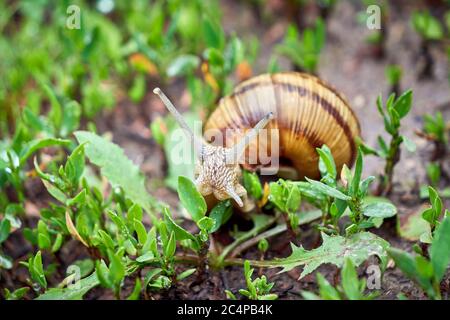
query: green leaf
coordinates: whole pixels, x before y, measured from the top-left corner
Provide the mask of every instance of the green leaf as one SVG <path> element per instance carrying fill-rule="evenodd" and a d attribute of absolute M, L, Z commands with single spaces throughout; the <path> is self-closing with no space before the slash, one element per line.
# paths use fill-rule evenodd
<path fill-rule="evenodd" d="M 8 237 L 11 229 L 11 224 L 9 220 L 5 218 L 3 218 L 0 222 L 0 244 L 5 241 Z"/>
<path fill-rule="evenodd" d="M 167 70 L 167 75 L 170 77 L 175 77 L 183 75 L 187 75 L 193 73 L 200 63 L 200 59 L 196 56 L 195 55 L 185 54 L 186 55 L 181 55 L 176 58 L 169 66 Z"/>
<path fill-rule="evenodd" d="M 349 194 L 356 198 L 358 194 L 362 173 L 363 162 L 362 157 L 362 153 L 360 149 L 358 147 L 357 160 L 356 158 L 355 169 L 354 173 L 349 189 Z"/>
<path fill-rule="evenodd" d="M 402 136 L 402 140 L 405 145 L 406 149 L 410 152 L 415 152 L 416 150 L 416 145 L 412 140 L 405 136 Z"/>
<path fill-rule="evenodd" d="M 47 225 L 41 220 L 39 220 L 38 225 L 38 244 L 40 249 L 48 249 L 51 247 L 51 243 L 50 236 L 47 229 Z"/>
<path fill-rule="evenodd" d="M 141 281 L 139 278 L 136 278 L 135 284 L 134 288 L 132 292 L 127 298 L 127 300 L 138 300 L 140 296 L 141 288 L 142 288 Z"/>
<path fill-rule="evenodd" d="M 59 201 L 64 204 L 67 202 L 67 198 L 65 194 L 59 189 L 55 186 L 47 181 L 42 179 L 42 181 L 47 190 L 53 197 Z"/>
<path fill-rule="evenodd" d="M 215 222 L 213 227 L 210 231 L 211 233 L 215 232 L 225 223 L 226 223 L 231 216 L 233 211 L 232 210 L 232 206 L 230 200 L 220 201 L 216 206 L 214 206 L 209 215 L 210 218 L 214 220 L 214 222 Z"/>
<path fill-rule="evenodd" d="M 342 287 L 346 295 L 349 300 L 359 300 L 361 297 L 359 285 L 360 284 L 356 270 L 351 260 L 350 259 L 346 259 L 343 267 L 341 273 L 342 283 Z"/>
<path fill-rule="evenodd" d="M 50 114 L 49 112 L 49 117 L 54 125 L 58 129 L 61 127 L 63 114 L 63 110 L 61 104 L 58 99 L 53 89 L 49 86 L 45 84 L 43 84 L 43 88 L 50 101 L 51 107 Z"/>
<path fill-rule="evenodd" d="M 89 276 L 66 288 L 52 288 L 47 291 L 36 298 L 36 300 L 82 300 L 83 296 L 90 290 L 99 285 L 100 283 L 95 272 Z"/>
<path fill-rule="evenodd" d="M 305 179 L 315 188 L 319 191 L 328 196 L 339 199 L 349 201 L 347 200 L 351 200 L 351 197 L 346 195 L 338 190 L 338 189 L 331 187 L 319 181 L 312 180 L 308 178 Z"/>
<path fill-rule="evenodd" d="M 214 48 L 209 48 L 204 51 L 203 56 L 212 66 L 216 66 L 220 67 L 223 66 L 224 62 L 224 58 L 222 54 L 218 49 Z"/>
<path fill-rule="evenodd" d="M 135 219 L 134 222 L 134 228 L 137 234 L 139 244 L 143 246 L 146 243 L 147 239 L 147 232 L 144 226 L 141 221 Z"/>
<path fill-rule="evenodd" d="M 393 204 L 386 202 L 374 202 L 367 205 L 362 208 L 362 212 L 365 216 L 370 217 L 388 218 L 393 216 L 397 214 L 397 209 Z"/>
<path fill-rule="evenodd" d="M 180 150 L 180 146 L 190 146 L 190 139 L 181 131 L 174 121 L 167 121 L 169 130 L 164 140 L 164 150 L 168 164 L 168 171 L 166 179 L 164 181 L 168 187 L 177 190 L 178 182 L 178 177 L 182 175 L 194 180 L 194 175 L 196 163 L 195 151 L 191 149 L 184 149 Z M 195 112 L 187 112 L 182 115 L 191 128 L 196 128 L 196 122 L 198 125 L 199 118 L 199 114 Z M 180 161 L 180 153 L 182 153 L 183 159 L 186 161 Z M 167 120 L 173 120 L 172 118 Z M 176 149 L 179 152 L 175 152 Z"/>
<path fill-rule="evenodd" d="M 218 49 L 222 49 L 225 41 L 224 33 L 222 27 L 217 23 L 207 16 L 205 16 L 202 23 L 202 28 L 204 40 L 207 47 L 212 47 Z"/>
<path fill-rule="evenodd" d="M 409 112 L 412 106 L 412 100 L 413 94 L 412 90 L 409 90 L 405 92 L 394 102 L 393 107 L 397 112 L 400 118 L 402 118 L 406 116 Z"/>
<path fill-rule="evenodd" d="M 19 157 L 20 161 L 20 165 L 23 165 L 28 158 L 34 153 L 40 149 L 47 147 L 54 146 L 69 146 L 71 142 L 70 140 L 61 139 L 53 138 L 45 138 L 43 139 L 36 139 L 29 142 L 24 145 L 21 150 Z"/>
<path fill-rule="evenodd" d="M 388 248 L 387 251 L 394 261 L 396 265 L 406 276 L 419 284 L 425 291 L 430 297 L 434 297 L 435 293 L 430 280 L 428 277 L 424 277 L 420 271 L 418 265 L 417 260 L 407 253 L 401 250 L 394 248 Z"/>
<path fill-rule="evenodd" d="M 164 120 L 160 117 L 156 117 L 151 123 L 150 127 L 152 134 L 152 136 L 157 143 L 161 146 L 163 146 L 165 141 L 165 136 L 167 133 L 167 129 L 165 126 Z"/>
<path fill-rule="evenodd" d="M 331 150 L 325 145 L 324 145 L 320 148 L 316 148 L 317 152 L 318 152 L 320 157 L 319 162 L 319 168 L 323 177 L 325 174 L 329 174 L 333 179 L 335 179 L 337 174 L 336 167 L 333 156 L 332 157 Z"/>
<path fill-rule="evenodd" d="M 43 267 L 41 251 L 38 251 L 34 258 L 33 259 L 31 264 L 29 267 L 31 268 L 30 273 L 34 281 L 36 281 L 41 287 L 46 288 L 47 286 L 47 282 L 45 276 Z"/>
<path fill-rule="evenodd" d="M 212 228 L 215 226 L 215 220 L 214 220 L 209 217 L 206 216 L 197 221 L 197 224 L 201 231 L 202 230 L 203 230 L 209 233 L 211 233 Z"/>
<path fill-rule="evenodd" d="M 415 210 L 413 211 L 397 215 L 397 227 L 398 233 L 401 237 L 410 241 L 416 241 L 420 239 L 421 235 L 427 233 L 431 233 L 430 225 L 427 221 L 422 218 L 422 210 Z"/>
<path fill-rule="evenodd" d="M 286 200 L 285 193 L 285 185 L 284 181 L 280 179 L 278 182 L 271 182 L 269 185 L 270 190 L 269 199 L 277 208 L 283 212 L 286 212 L 285 203 L 287 199 Z"/>
<path fill-rule="evenodd" d="M 296 212 L 300 205 L 301 199 L 301 195 L 300 191 L 296 186 L 292 186 L 290 189 L 288 197 L 286 203 L 286 210 L 288 213 L 292 213 Z"/>
<path fill-rule="evenodd" d="M 60 130 L 60 136 L 65 137 L 70 134 L 79 127 L 80 121 L 81 111 L 81 107 L 77 101 L 70 101 L 64 105 L 64 109 L 61 127 Z"/>
<path fill-rule="evenodd" d="M 101 174 L 107 178 L 114 188 L 120 186 L 129 199 L 140 206 L 145 210 L 154 218 L 154 214 L 152 209 L 156 204 L 156 200 L 150 196 L 145 187 L 144 177 L 137 166 L 132 163 L 124 154 L 123 150 L 115 144 L 93 133 L 84 131 L 77 131 L 75 135 L 80 144 L 88 143 L 85 147 L 86 154 L 90 161 L 101 168 Z"/>
<path fill-rule="evenodd" d="M 109 269 L 110 269 L 109 276 L 110 280 L 115 284 L 119 284 L 125 276 L 125 267 L 120 256 L 116 254 L 113 253 L 109 255 L 110 260 L 110 264 Z"/>
<path fill-rule="evenodd" d="M 23 298 L 23 296 L 31 289 L 28 287 L 23 287 L 18 289 L 17 289 L 11 293 L 10 293 L 8 289 L 5 289 L 5 298 L 8 300 L 19 300 Z"/>
<path fill-rule="evenodd" d="M 383 267 L 387 262 L 387 254 L 385 249 L 389 247 L 389 243 L 381 238 L 369 232 L 360 232 L 349 237 L 335 236 L 332 237 L 322 233 L 323 242 L 321 246 L 315 249 L 308 251 L 301 247 L 297 247 L 292 244 L 292 253 L 289 257 L 265 262 L 268 267 L 279 267 L 283 268 L 281 272 L 289 271 L 298 266 L 305 266 L 300 276 L 302 278 L 312 272 L 322 264 L 329 263 L 336 265 L 338 267 L 342 267 L 346 258 L 351 259 L 355 266 L 358 266 L 372 255 L 378 256 L 381 260 Z"/>
<path fill-rule="evenodd" d="M 263 193 L 262 187 L 259 178 L 257 174 L 244 170 L 243 173 L 243 178 L 244 186 L 245 188 L 252 197 L 256 199 L 260 199 L 262 197 Z"/>
<path fill-rule="evenodd" d="M 186 270 L 181 273 L 182 274 L 177 275 L 177 279 L 178 281 L 182 281 L 183 280 L 191 275 L 196 272 L 197 269 L 196 268 L 192 268 L 187 270 Z"/>
<path fill-rule="evenodd" d="M 187 231 L 176 223 L 172 218 L 167 208 L 163 208 L 163 213 L 165 217 L 166 224 L 169 230 L 169 231 L 173 231 L 175 234 L 176 239 L 180 241 L 182 240 L 186 240 L 188 239 L 193 241 L 196 242 L 196 238 L 189 232 Z"/>
<path fill-rule="evenodd" d="M 435 233 L 434 236 L 430 251 L 431 262 L 434 270 L 434 274 L 436 281 L 440 282 L 445 273 L 450 262 L 450 216 L 446 216 L 440 224 Z"/>
<path fill-rule="evenodd" d="M 166 258 L 170 258 L 174 256 L 176 249 L 176 242 L 175 233 L 172 231 L 170 235 L 169 239 L 167 243 L 164 247 L 164 254 Z"/>
<path fill-rule="evenodd" d="M 69 206 L 73 206 L 79 204 L 84 204 L 86 201 L 86 189 L 83 188 L 76 196 L 71 199 L 69 199 L 66 201 L 66 205 Z"/>
<path fill-rule="evenodd" d="M 74 187 L 77 187 L 80 179 L 83 173 L 85 167 L 84 150 L 84 144 L 81 144 L 76 148 L 68 158 L 65 167 L 65 173 L 68 179 Z"/>
<path fill-rule="evenodd" d="M 7 256 L 0 253 L 0 270 L 1 268 L 6 269 L 11 269 L 13 265 L 13 262 L 11 258 Z"/>
<path fill-rule="evenodd" d="M 320 298 L 327 300 L 341 300 L 340 294 L 339 293 L 325 278 L 322 274 L 318 273 L 317 274 L 317 281 L 319 288 L 319 289 Z"/>
<path fill-rule="evenodd" d="M 197 189 L 194 184 L 190 179 L 183 176 L 178 177 L 178 195 L 183 206 L 188 212 L 191 216 L 194 221 L 196 222 L 202 218 L 206 214 L 207 208 L 206 202 L 203 197 Z"/>

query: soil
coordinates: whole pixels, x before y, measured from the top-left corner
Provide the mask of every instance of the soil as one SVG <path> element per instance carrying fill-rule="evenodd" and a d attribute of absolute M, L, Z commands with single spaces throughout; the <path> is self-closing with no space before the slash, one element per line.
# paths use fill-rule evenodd
<path fill-rule="evenodd" d="M 450 121 L 450 93 L 448 81 L 448 64 L 445 49 L 434 45 L 431 51 L 434 61 L 434 78 L 418 81 L 420 39 L 410 26 L 408 20 L 412 9 L 410 1 L 400 1 L 402 10 L 392 10 L 388 19 L 389 27 L 384 59 L 377 59 L 372 56 L 370 47 L 364 40 L 372 31 L 357 22 L 357 13 L 364 8 L 350 1 L 338 1 L 327 22 L 327 39 L 317 74 L 346 96 L 360 119 L 363 138 L 370 146 L 375 146 L 377 136 L 383 133 L 383 122 L 376 110 L 375 101 L 380 92 L 386 98 L 390 91 L 385 75 L 385 67 L 392 63 L 400 64 L 404 70 L 400 89 L 412 88 L 414 92 L 414 103 L 411 114 L 404 119 L 403 133 L 417 144 L 417 153 L 412 153 L 402 150 L 402 159 L 395 169 L 394 182 L 394 192 L 390 198 L 398 207 L 400 216 L 419 209 L 422 204 L 418 196 L 418 187 L 426 182 L 425 165 L 432 151 L 432 146 L 414 134 L 414 130 L 422 127 L 422 114 L 442 111 L 446 120 Z M 162 182 L 167 168 L 163 152 L 152 139 L 148 124 L 158 115 L 165 114 L 165 109 L 152 93 L 152 88 L 159 85 L 155 80 L 148 82 L 148 93 L 142 103 L 136 105 L 126 100 L 121 101 L 113 111 L 103 111 L 96 121 L 99 132 L 111 132 L 115 142 L 125 149 L 126 154 L 141 168 L 148 178 L 148 188 L 155 197 L 168 203 L 176 214 L 178 207 L 177 194 L 166 188 Z M 261 39 L 260 56 L 253 70 L 253 74 L 263 73 L 272 54 L 274 46 L 281 41 L 289 21 L 280 14 L 275 22 L 260 21 L 250 5 L 236 1 L 222 1 L 223 19 L 226 33 L 236 32 L 240 37 L 253 36 Z M 208 270 L 209 276 L 199 283 L 194 275 L 179 283 L 168 291 L 150 294 L 149 299 L 225 299 L 225 288 L 235 293 L 245 286 L 242 267 L 228 267 L 220 271 Z M 264 269 L 264 273 L 275 285 L 273 291 L 282 299 L 301 299 L 300 290 L 316 291 L 315 273 L 298 281 L 301 270 L 295 269 L 290 272 L 278 274 L 279 269 Z M 400 292 L 412 299 L 426 299 L 421 290 L 411 281 L 405 278 L 399 270 L 390 266 L 384 274 L 379 299 L 395 299 Z M 392 246 L 411 251 L 412 243 L 398 237 L 395 228 L 395 219 L 384 224 L 381 229 L 371 230 L 390 242 Z M 57 269 L 62 270 L 74 260 L 88 257 L 86 250 L 72 240 L 64 247 L 57 260 L 64 264 Z M 27 255 L 33 248 L 15 233 L 6 242 L 6 253 L 16 259 L 25 260 Z M 270 240 L 270 250 L 265 254 L 265 259 L 284 257 L 291 253 L 284 234 Z M 184 109 L 188 108 L 185 85 L 177 80 L 166 88 L 176 105 Z M 24 283 L 27 273 L 24 267 L 14 266 L 14 273 L 1 278 L 0 286 L 17 287 Z M 383 171 L 383 162 L 374 157 L 366 157 L 364 175 L 377 175 Z M 85 295 L 86 299 L 114 299 L 111 291 L 96 287 Z M 336 283 L 338 270 L 335 266 L 324 265 L 317 269 L 332 283 Z M 311 226 L 304 226 L 299 241 L 305 248 L 311 248 L 314 242 L 310 233 Z M 243 258 L 259 260 L 260 254 L 254 247 L 243 254 Z M 361 277 L 369 264 L 379 264 L 374 257 L 359 268 Z M 282 70 L 289 70 L 293 68 L 287 60 L 279 59 Z M 123 294 L 131 292 L 135 281 L 127 280 Z M 56 286 L 63 276 L 57 273 L 50 285 Z M 443 296 L 448 299 L 449 273 L 442 285 L 448 289 Z M 449 184 L 448 177 L 443 176 L 442 187 Z M 36 218 L 32 218 L 26 223 L 34 225 Z"/>

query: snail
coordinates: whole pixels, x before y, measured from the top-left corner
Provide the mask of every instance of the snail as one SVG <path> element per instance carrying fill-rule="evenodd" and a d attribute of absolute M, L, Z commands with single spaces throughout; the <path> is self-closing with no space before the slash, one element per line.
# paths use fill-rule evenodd
<path fill-rule="evenodd" d="M 201 194 L 205 196 L 213 194 L 217 200 L 233 199 L 240 207 L 244 206 L 246 191 L 239 181 L 241 173 L 239 161 L 252 144 L 259 148 L 266 148 L 269 154 L 273 152 L 271 143 L 257 143 L 261 140 L 258 134 L 261 129 L 274 130 L 278 136 L 278 149 L 273 156 L 279 157 L 281 163 L 287 163 L 296 173 L 296 179 L 307 177 L 314 179 L 320 177 L 318 166 L 319 157 L 315 149 L 325 144 L 330 148 L 338 170 L 345 164 L 351 166 L 355 160 L 357 149 L 355 140 L 360 134 L 360 127 L 358 119 L 344 97 L 318 78 L 308 74 L 293 72 L 260 75 L 243 82 L 236 87 L 232 94 L 221 99 L 218 106 L 208 119 L 204 128 L 205 132 L 218 131 L 223 133 L 226 129 L 230 134 L 225 135 L 223 145 L 214 145 L 201 138 L 195 137 L 192 131 L 170 101 L 158 87 L 154 91 L 162 100 L 194 145 L 199 162 L 195 184 Z M 254 169 L 260 162 L 258 157 L 255 165 L 244 161 L 243 168 Z"/>

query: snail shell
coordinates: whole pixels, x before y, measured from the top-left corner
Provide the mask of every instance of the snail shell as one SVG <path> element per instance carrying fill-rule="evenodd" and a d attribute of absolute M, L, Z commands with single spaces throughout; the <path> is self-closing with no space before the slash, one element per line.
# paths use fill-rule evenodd
<path fill-rule="evenodd" d="M 231 95 L 222 98 L 216 110 L 212 113 L 205 126 L 205 132 L 212 130 L 228 131 L 225 137 L 225 146 L 230 147 L 260 120 L 269 112 L 273 112 L 276 117 L 267 124 L 267 129 L 278 129 L 280 163 L 286 162 L 296 169 L 299 179 L 306 177 L 315 179 L 320 177 L 318 166 L 318 155 L 316 149 L 325 144 L 330 148 L 339 172 L 344 164 L 351 166 L 356 156 L 357 149 L 355 140 L 360 134 L 360 127 L 357 117 L 343 96 L 338 93 L 331 87 L 316 77 L 308 74 L 292 72 L 265 74 L 250 79 L 237 86 Z M 243 166 L 250 170 L 256 167 L 247 163 Z M 266 144 L 266 147 L 270 153 L 270 145 Z"/>

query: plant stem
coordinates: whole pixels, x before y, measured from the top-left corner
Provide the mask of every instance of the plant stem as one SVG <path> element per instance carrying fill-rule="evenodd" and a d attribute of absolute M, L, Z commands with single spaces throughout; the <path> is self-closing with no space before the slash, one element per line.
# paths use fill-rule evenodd
<path fill-rule="evenodd" d="M 208 264 L 208 252 L 210 243 L 209 238 L 207 241 L 203 242 L 198 254 L 199 262 L 198 269 L 197 267 L 198 273 L 198 275 L 199 279 L 203 279 L 205 275 L 206 267 Z"/>
<path fill-rule="evenodd" d="M 386 196 L 390 194 L 392 190 L 392 184 L 394 168 L 397 163 L 400 159 L 400 149 L 399 147 L 402 141 L 402 139 L 397 131 L 392 137 L 390 144 L 388 156 L 387 156 L 384 170 L 384 174 L 381 176 L 381 180 L 378 186 L 377 190 L 377 194 L 380 195 Z"/>

